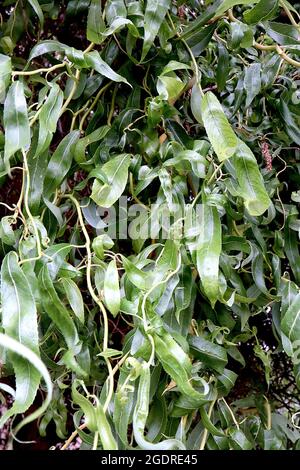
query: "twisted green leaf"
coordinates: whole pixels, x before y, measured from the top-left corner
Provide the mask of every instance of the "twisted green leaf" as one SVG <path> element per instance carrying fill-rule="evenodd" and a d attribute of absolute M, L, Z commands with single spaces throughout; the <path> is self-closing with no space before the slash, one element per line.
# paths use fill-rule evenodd
<path fill-rule="evenodd" d="M 34 298 L 30 286 L 26 277 L 18 263 L 18 258 L 15 252 L 10 252 L 5 257 L 2 263 L 1 272 L 1 291 L 2 313 L 2 326 L 6 335 L 10 338 L 9 343 L 14 340 L 20 350 L 24 352 L 21 356 L 9 351 L 8 358 L 14 368 L 16 383 L 16 391 L 15 400 L 13 405 L 0 420 L 0 428 L 8 418 L 16 414 L 25 412 L 34 401 L 39 386 L 41 375 L 39 371 L 40 367 L 36 367 L 34 363 L 38 358 L 39 352 L 38 337 L 37 312 Z M 30 350 L 31 356 L 34 357 L 34 361 L 27 359 L 25 352 Z M 7 347 L 11 351 L 12 347 Z"/>

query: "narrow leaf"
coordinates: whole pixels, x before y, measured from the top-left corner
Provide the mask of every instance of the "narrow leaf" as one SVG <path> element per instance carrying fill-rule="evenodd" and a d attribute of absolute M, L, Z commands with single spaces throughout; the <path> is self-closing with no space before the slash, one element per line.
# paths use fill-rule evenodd
<path fill-rule="evenodd" d="M 169 0 L 147 0 L 144 21 L 144 40 L 141 58 L 141 61 L 143 61 L 148 53 L 153 43 L 167 12 L 170 7 L 171 1 Z"/>
<path fill-rule="evenodd" d="M 221 251 L 221 224 L 219 215 L 217 209 L 203 202 L 201 207 L 202 213 L 202 218 L 199 237 L 197 245 L 197 267 L 202 285 L 205 293 L 213 306 L 214 306 L 218 298 L 219 292 L 219 259 Z"/>
<path fill-rule="evenodd" d="M 35 154 L 35 158 L 36 157 L 46 150 L 50 143 L 53 134 L 56 130 L 57 122 L 59 118 L 63 102 L 63 93 L 58 84 L 54 83 L 51 86 L 50 92 L 46 99 L 45 103 L 42 106 L 39 116 L 39 133 L 37 147 Z"/>
<path fill-rule="evenodd" d="M 11 156 L 15 154 L 15 152 L 30 145 L 30 130 L 28 117 L 26 100 L 24 94 L 24 88 L 22 82 L 16 81 L 10 86 L 4 104 L 4 115 L 3 115 L 5 134 L 5 138 L 4 161 L 7 167 L 9 166 L 9 160 Z"/>
<path fill-rule="evenodd" d="M 227 10 L 232 8 L 237 5 L 251 5 L 256 3 L 260 0 L 223 0 L 221 4 L 218 8 L 215 14 L 215 17 L 223 15 Z"/>
<path fill-rule="evenodd" d="M 126 18 L 127 16 L 127 10 L 125 5 L 124 0 L 107 0 L 105 4 L 105 16 L 109 25 L 118 17 L 122 18 Z"/>
<path fill-rule="evenodd" d="M 32 413 L 24 418 L 17 426 L 14 431 L 16 433 L 26 424 L 35 420 L 45 412 L 51 402 L 52 394 L 52 382 L 48 371 L 44 364 L 37 355 L 30 349 L 14 339 L 0 332 L 0 345 L 15 355 L 21 356 L 21 360 L 27 363 L 36 370 L 35 374 L 39 377 L 43 377 L 47 388 L 47 395 L 42 405 Z M 10 416 L 18 411 L 16 409 L 13 413 L 11 408 L 6 414 L 4 414 L 0 420 L 0 428 L 1 428 L 9 416 Z M 16 407 L 17 397 L 17 393 L 15 396 L 15 401 L 13 407 Z M 28 374 L 28 367 L 26 371 Z"/>
<path fill-rule="evenodd" d="M 46 127 L 48 131 L 54 133 L 56 130 L 57 122 L 59 118 L 60 113 L 63 101 L 63 93 L 61 89 L 57 83 L 51 83 L 50 91 L 45 102 L 42 107 L 39 117 L 40 123 L 41 125 Z"/>
<path fill-rule="evenodd" d="M 278 7 L 278 0 L 261 0 L 251 9 L 246 11 L 243 16 L 244 16 L 244 20 L 249 24 L 257 24 L 258 22 L 266 20 L 272 17 Z"/>
<path fill-rule="evenodd" d="M 298 284 L 300 283 L 300 259 L 298 241 L 299 243 L 298 235 L 296 231 L 291 229 L 287 222 L 284 233 L 285 235 L 285 239 L 284 250 L 288 259 L 292 271 L 295 279 Z M 288 223 L 290 218 L 288 216 Z"/>
<path fill-rule="evenodd" d="M 270 199 L 264 185 L 263 178 L 259 170 L 256 159 L 251 150 L 245 143 L 239 140 L 238 148 L 234 156 L 231 160 L 231 162 L 235 169 L 237 180 L 239 184 L 239 191 L 240 195 L 244 200 L 245 205 L 250 214 L 254 216 L 262 215 L 268 208 L 270 204 Z"/>
<path fill-rule="evenodd" d="M 91 198 L 100 206 L 110 208 L 119 198 L 123 192 L 126 186 L 128 177 L 128 170 L 130 163 L 130 154 L 122 154 L 115 157 L 106 163 L 101 167 L 101 171 L 104 181 L 100 181 L 99 179 L 95 179 L 93 185 Z"/>
<path fill-rule="evenodd" d="M 140 269 L 133 263 L 128 259 L 124 257 L 122 257 L 123 264 L 127 275 L 131 283 L 137 287 L 142 290 L 145 290 L 150 289 L 153 281 L 153 278 L 147 272 L 143 271 Z"/>
<path fill-rule="evenodd" d="M 180 440 L 174 439 L 167 439 L 155 444 L 148 441 L 144 436 L 147 418 L 149 415 L 150 382 L 151 381 L 150 366 L 145 361 L 142 365 L 139 381 L 139 385 L 136 405 L 133 414 L 133 431 L 136 442 L 141 449 L 152 450 L 158 449 L 162 450 L 179 449 L 185 450 L 185 447 Z"/>
<path fill-rule="evenodd" d="M 215 344 L 200 336 L 189 336 L 189 343 L 196 357 L 200 359 L 204 364 L 220 373 L 222 373 L 227 363 L 227 356 L 225 348 L 217 344 Z"/>
<path fill-rule="evenodd" d="M 203 126 L 203 121 L 202 117 L 201 108 L 202 96 L 199 84 L 197 83 L 193 86 L 191 94 L 191 101 L 190 103 L 192 112 L 197 122 Z"/>
<path fill-rule="evenodd" d="M 84 307 L 82 295 L 78 287 L 74 281 L 72 279 L 68 278 L 62 278 L 61 281 L 63 286 L 69 303 L 74 313 L 81 323 L 84 323 Z"/>
<path fill-rule="evenodd" d="M 5 99 L 6 90 L 9 84 L 11 75 L 12 67 L 11 62 L 11 58 L 5 55 L 1 54 L 0 55 L 0 103 L 3 104 Z"/>
<path fill-rule="evenodd" d="M 131 86 L 125 78 L 113 71 L 109 65 L 101 58 L 99 52 L 97 51 L 92 51 L 92 52 L 85 54 L 85 59 L 87 64 L 92 68 L 102 75 L 115 82 L 121 82 L 125 83 L 131 87 Z"/>
<path fill-rule="evenodd" d="M 222 107 L 218 100 L 212 92 L 207 92 L 204 96 L 201 103 L 201 110 L 203 122 L 209 139 L 220 161 L 222 161 L 232 156 L 236 150 L 238 142 L 238 140 L 225 115 Z"/>
<path fill-rule="evenodd" d="M 30 151 L 28 154 L 28 164 L 30 179 L 29 206 L 31 211 L 33 215 L 37 215 L 43 192 L 45 174 L 48 163 L 48 153 L 47 151 L 37 156 L 34 156 L 34 153 Z"/>
<path fill-rule="evenodd" d="M 28 0 L 28 1 L 36 14 L 38 17 L 40 24 L 42 30 L 44 26 L 44 17 L 43 12 L 38 1 L 39 0 Z"/>
<path fill-rule="evenodd" d="M 105 30 L 105 26 L 102 15 L 101 0 L 92 0 L 89 9 L 88 13 L 87 26 L 87 38 L 90 42 L 94 42 L 96 44 L 100 44 L 102 39 L 101 33 Z"/>
<path fill-rule="evenodd" d="M 119 313 L 121 300 L 120 295 L 119 279 L 118 272 L 115 260 L 112 260 L 108 265 L 105 275 L 104 284 L 104 296 L 105 302 L 107 306 L 111 313 L 115 316 Z"/>
<path fill-rule="evenodd" d="M 39 355 L 38 337 L 37 316 L 35 301 L 28 281 L 18 263 L 18 258 L 15 252 L 10 252 L 4 258 L 1 269 L 1 289 L 2 311 L 2 325 L 6 335 L 20 343 L 20 346 L 24 346 L 30 350 L 35 356 Z M 16 392 L 14 404 L 2 419 L 2 424 L 12 415 L 25 412 L 34 401 L 39 385 L 41 376 L 36 367 L 28 360 L 20 357 L 17 354 L 9 352 L 9 358 L 15 371 L 16 385 Z"/>
<path fill-rule="evenodd" d="M 211 24 L 193 32 L 194 33 L 188 37 L 187 41 L 188 45 L 191 49 L 195 57 L 198 57 L 205 49 L 208 45 L 212 37 L 216 27 L 215 24 Z"/>
<path fill-rule="evenodd" d="M 181 392 L 188 397 L 198 405 L 203 404 L 209 391 L 207 383 L 203 393 L 201 393 L 194 389 L 191 383 L 191 363 L 188 356 L 173 338 L 168 334 L 166 334 L 161 337 L 156 334 L 154 336 L 155 352 L 164 369 L 174 381 Z"/>
<path fill-rule="evenodd" d="M 53 52 L 64 52 L 67 47 L 66 45 L 56 40 L 45 40 L 35 45 L 30 52 L 28 60 L 29 62 L 38 56 Z"/>
<path fill-rule="evenodd" d="M 296 295 L 293 295 L 293 290 L 288 290 L 291 294 L 291 298 L 289 302 L 289 295 L 285 300 L 286 304 L 288 301 L 288 307 L 283 316 L 281 323 L 281 327 L 283 332 L 291 342 L 299 340 L 300 336 L 300 295 L 299 290 L 293 282 L 289 281 L 285 281 L 291 283 L 291 285 L 295 287 Z"/>
<path fill-rule="evenodd" d="M 104 450 L 118 450 L 117 444 L 112 433 L 112 431 L 102 406 L 96 398 L 96 404 L 94 407 L 89 400 L 77 391 L 77 386 L 81 383 L 77 380 L 73 382 L 72 389 L 72 396 L 75 403 L 78 404 L 83 411 L 85 416 L 85 421 L 88 428 L 90 430 L 93 432 L 98 432 Z"/>
<path fill-rule="evenodd" d="M 293 25 L 274 22 L 265 22 L 264 26 L 268 35 L 276 42 L 280 45 L 299 45 L 299 34 L 297 28 Z"/>
<path fill-rule="evenodd" d="M 61 183 L 70 169 L 73 157 L 74 146 L 80 135 L 80 131 L 72 131 L 62 140 L 53 154 L 50 160 L 46 171 L 44 185 L 44 192 L 45 196 L 50 196 Z"/>
<path fill-rule="evenodd" d="M 247 438 L 245 434 L 239 429 L 235 428 L 231 428 L 230 430 L 229 428 L 229 437 L 230 443 L 233 449 L 236 450 L 251 450 L 253 447 L 251 443 Z"/>
<path fill-rule="evenodd" d="M 218 91 L 223 91 L 226 85 L 226 81 L 228 77 L 229 71 L 229 55 L 227 50 L 225 46 L 221 43 L 219 43 L 218 46 L 218 63 L 216 73 L 216 78 L 218 89 Z"/>
<path fill-rule="evenodd" d="M 74 353 L 80 352 L 80 343 L 77 331 L 74 323 L 67 309 L 59 298 L 49 274 L 47 264 L 41 270 L 39 276 L 39 281 L 42 303 L 45 311 L 49 316 L 63 336 L 69 349 Z"/>
<path fill-rule="evenodd" d="M 259 93 L 261 89 L 261 63 L 254 63 L 245 69 L 244 88 L 246 92 L 246 109 L 250 106 L 253 100 Z"/>
<path fill-rule="evenodd" d="M 86 148 L 91 144 L 95 142 L 98 142 L 103 139 L 108 132 L 110 128 L 109 126 L 102 126 L 97 129 L 93 131 L 93 132 L 78 140 L 78 141 L 75 146 L 74 151 L 74 158 L 78 163 L 82 163 L 86 161 Z"/>

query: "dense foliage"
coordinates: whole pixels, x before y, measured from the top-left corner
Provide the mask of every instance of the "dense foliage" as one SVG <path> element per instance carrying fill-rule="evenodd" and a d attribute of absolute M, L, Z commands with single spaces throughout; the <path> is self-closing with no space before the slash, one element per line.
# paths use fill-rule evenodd
<path fill-rule="evenodd" d="M 299 101 L 300 7 L 285 0 L 225 0 L 221 1 L 121 0 L 102 0 L 3 0 L 0 9 L 0 250 L 1 262 L 0 373 L 1 429 L 12 427 L 7 447 L 18 445 L 13 437 L 27 441 L 44 435 L 49 447 L 66 440 L 65 449 L 78 434 L 82 449 L 300 449 L 299 415 L 300 359 L 300 257 L 299 250 L 300 114 Z"/>

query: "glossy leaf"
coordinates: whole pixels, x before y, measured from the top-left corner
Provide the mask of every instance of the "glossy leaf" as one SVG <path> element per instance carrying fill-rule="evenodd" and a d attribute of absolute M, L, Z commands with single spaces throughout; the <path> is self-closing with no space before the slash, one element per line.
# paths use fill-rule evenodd
<path fill-rule="evenodd" d="M 18 349 L 15 353 L 9 352 L 9 359 L 13 366 L 16 379 L 16 392 L 14 404 L 6 413 L 0 421 L 0 427 L 11 416 L 15 414 L 22 413 L 27 410 L 34 400 L 38 389 L 41 377 L 39 370 L 31 360 L 24 356 L 24 351 L 30 350 L 34 358 L 39 355 L 37 313 L 35 302 L 30 286 L 24 273 L 18 263 L 17 253 L 11 252 L 6 255 L 2 263 L 1 275 L 2 325 L 5 333 L 9 338 L 17 343 L 23 352 L 22 358 L 18 356 Z"/>
<path fill-rule="evenodd" d="M 265 25 L 266 32 L 272 39 L 280 45 L 288 45 L 299 44 L 299 38 L 297 30 L 294 25 L 285 24 L 274 22 L 267 22 Z"/>
<path fill-rule="evenodd" d="M 73 131 L 66 136 L 61 142 L 51 157 L 46 170 L 44 184 L 44 190 L 46 195 L 49 195 L 55 191 L 55 190 L 63 180 L 70 168 L 72 163 L 74 147 L 80 135 L 78 131 Z"/>
<path fill-rule="evenodd" d="M 103 139 L 108 132 L 109 130 L 109 126 L 101 126 L 101 127 L 97 129 L 91 133 L 80 139 L 76 143 L 74 150 L 74 156 L 75 160 L 79 163 L 81 163 L 85 162 L 86 158 L 86 148 L 91 144 L 95 142 L 98 142 Z"/>
<path fill-rule="evenodd" d="M 119 281 L 119 277 L 117 268 L 115 260 L 112 260 L 108 265 L 105 275 L 104 284 L 104 296 L 106 304 L 111 313 L 115 316 L 119 313 L 121 300 L 120 296 Z"/>
<path fill-rule="evenodd" d="M 247 25 L 241 22 L 237 21 L 230 24 L 231 36 L 231 45 L 233 49 L 246 48 L 251 47 L 253 43 L 253 31 L 250 26 Z"/>
<path fill-rule="evenodd" d="M 222 91 L 225 87 L 227 78 L 228 78 L 229 68 L 229 55 L 226 48 L 221 44 L 219 44 L 218 47 L 218 64 L 216 72 L 216 78 L 218 89 L 218 91 Z"/>
<path fill-rule="evenodd" d="M 128 169 L 130 162 L 130 154 L 122 154 L 113 158 L 101 167 L 101 173 L 102 179 L 95 179 L 93 185 L 91 198 L 95 201 L 97 205 L 104 207 L 111 207 L 121 195 L 126 187 L 128 175 Z"/>
<path fill-rule="evenodd" d="M 109 249 L 113 247 L 114 243 L 108 235 L 104 234 L 103 234 L 93 239 L 92 247 L 95 253 L 98 258 L 103 259 L 104 255 L 104 251 L 105 249 Z"/>
<path fill-rule="evenodd" d="M 244 17 L 245 21 L 249 24 L 255 24 L 261 21 L 268 20 L 266 19 L 272 18 L 278 7 L 278 0 L 260 0 L 254 7 L 244 13 Z"/>
<path fill-rule="evenodd" d="M 227 363 L 227 355 L 225 349 L 220 346 L 209 341 L 199 336 L 194 336 L 189 338 L 189 343 L 196 357 L 203 361 L 207 366 L 212 368 L 218 371 L 218 372 L 222 372 Z"/>
<path fill-rule="evenodd" d="M 42 55 L 53 52 L 60 52 L 64 51 L 65 47 L 68 47 L 56 40 L 45 40 L 35 45 L 32 49 L 30 53 L 28 61 L 29 60 L 30 61 L 39 56 Z"/>
<path fill-rule="evenodd" d="M 101 58 L 100 54 L 96 51 L 93 51 L 85 55 L 85 59 L 87 64 L 99 73 L 109 79 L 116 82 L 122 82 L 130 86 L 131 86 L 125 78 L 113 71 L 109 65 Z"/>
<path fill-rule="evenodd" d="M 102 41 L 107 37 L 108 37 L 123 29 L 126 25 L 133 37 L 139 37 L 140 35 L 138 30 L 132 21 L 127 18 L 123 17 L 119 17 L 117 16 L 111 23 L 109 27 L 103 31 L 101 35 L 102 39 Z"/>
<path fill-rule="evenodd" d="M 4 161 L 8 167 L 10 157 L 16 153 L 19 149 L 26 149 L 30 144 L 30 132 L 26 100 L 24 94 L 24 88 L 22 82 L 16 81 L 9 88 L 4 104 L 4 112 L 3 116 L 5 133 L 6 139 L 5 138 Z"/>
<path fill-rule="evenodd" d="M 208 392 L 208 388 L 205 387 L 201 393 L 194 389 L 190 382 L 191 364 L 187 355 L 171 336 L 172 335 L 166 334 L 162 337 L 156 334 L 154 337 L 155 352 L 164 369 L 174 381 L 181 392 L 195 402 L 196 407 L 196 403 L 203 403 Z"/>
<path fill-rule="evenodd" d="M 96 409 L 96 415 L 98 427 L 98 431 L 102 445 L 104 450 L 118 450 L 118 447 L 116 441 L 114 437 L 109 423 L 103 409 L 102 405 L 99 403 Z"/>
<path fill-rule="evenodd" d="M 298 284 L 300 281 L 300 268 L 299 263 L 300 257 L 298 245 L 298 238 L 297 233 L 286 225 L 285 232 L 285 243 L 284 247 L 286 255 L 288 259 L 295 279 Z"/>
<path fill-rule="evenodd" d="M 190 22 L 184 31 L 181 37 L 185 38 L 183 39 L 188 39 L 196 31 L 202 26 L 203 26 L 212 19 L 218 8 L 223 1 L 221 0 L 216 0 L 213 4 L 208 6 L 201 16 L 198 17 L 194 20 Z"/>
<path fill-rule="evenodd" d="M 38 355 L 33 352 L 32 350 L 21 343 L 5 334 L 0 333 L 0 345 L 12 353 L 21 357 L 20 361 L 25 361 L 28 367 L 23 368 L 19 364 L 20 370 L 25 371 L 22 379 L 24 378 L 26 382 L 29 378 L 27 374 L 30 367 L 35 369 L 33 377 L 43 377 L 47 387 L 47 395 L 42 405 L 32 413 L 24 418 L 16 427 L 15 432 L 21 429 L 26 424 L 36 419 L 45 412 L 51 401 L 52 395 L 52 382 L 48 371 L 44 364 L 40 359 Z M 19 399 L 16 392 L 14 406 L 5 414 L 0 418 L 0 426 L 2 426 L 9 416 L 13 414 L 25 409 L 24 403 L 18 404 Z M 22 393 L 26 391 L 22 387 L 23 381 L 21 381 L 19 390 L 21 391 L 20 402 L 28 399 L 28 395 Z M 27 400 L 26 408 L 30 405 Z"/>
<path fill-rule="evenodd" d="M 127 14 L 127 10 L 125 5 L 124 0 L 108 0 L 105 5 L 105 12 L 108 23 L 110 24 L 114 21 L 116 17 L 125 18 L 126 18 Z"/>
<path fill-rule="evenodd" d="M 238 148 L 234 156 L 231 160 L 235 170 L 238 183 L 240 196 L 244 199 L 245 206 L 251 215 L 258 216 L 264 213 L 268 208 L 270 204 L 270 200 L 264 185 L 263 179 L 258 167 L 255 157 L 249 147 L 241 141 L 239 141 Z"/>
<path fill-rule="evenodd" d="M 50 92 L 41 108 L 39 116 L 39 134 L 36 152 L 35 157 L 37 157 L 41 153 L 46 150 L 53 133 L 56 131 L 57 124 L 62 106 L 63 102 L 63 93 L 59 86 L 55 83 L 51 85 Z"/>
<path fill-rule="evenodd" d="M 287 336 L 290 341 L 295 341 L 299 339 L 300 327 L 300 295 L 298 289 L 296 288 L 297 295 L 293 295 L 291 291 L 288 291 L 288 295 L 286 301 L 289 305 L 284 314 L 281 321 L 281 326 L 283 333 Z M 289 280 L 285 282 L 290 282 Z"/>
<path fill-rule="evenodd" d="M 44 104 L 41 109 L 39 117 L 40 125 L 46 127 L 47 130 L 53 133 L 56 131 L 57 122 L 59 117 L 62 105 L 63 99 L 63 93 L 59 86 L 54 82 L 51 86 L 49 94 Z"/>
<path fill-rule="evenodd" d="M 127 275 L 129 279 L 132 283 L 134 285 L 140 289 L 145 290 L 150 289 L 150 288 L 152 284 L 152 277 L 147 275 L 147 273 L 138 268 L 136 265 L 129 260 L 124 257 L 122 259 L 125 270 Z"/>
<path fill-rule="evenodd" d="M 300 136 L 299 129 L 296 122 L 296 116 L 292 113 L 287 104 L 283 99 L 281 99 L 279 109 L 280 111 L 285 124 L 286 131 L 289 137 L 295 142 L 299 145 L 300 141 Z"/>
<path fill-rule="evenodd" d="M 7 89 L 9 85 L 12 67 L 11 62 L 11 58 L 5 55 L 1 54 L 0 55 L 0 103 L 3 104 L 5 99 L 6 89 Z"/>
<path fill-rule="evenodd" d="M 212 92 L 207 92 L 204 96 L 201 103 L 201 112 L 204 125 L 206 132 L 215 152 L 217 155 L 220 161 L 222 161 L 232 156 L 236 150 L 238 143 L 237 137 L 231 127 L 218 100 Z"/>
<path fill-rule="evenodd" d="M 5 245 L 11 246 L 15 244 L 16 242 L 16 234 L 13 229 L 12 226 L 12 222 L 11 218 L 7 216 L 2 218 L 0 224 L 0 238 Z"/>
<path fill-rule="evenodd" d="M 220 218 L 217 209 L 209 205 L 204 201 L 201 208 L 202 210 L 202 217 L 199 238 L 197 242 L 197 268 L 204 291 L 213 306 L 215 305 L 219 295 L 219 259 L 221 251 L 221 227 Z"/>
<path fill-rule="evenodd" d="M 150 450 L 161 449 L 159 450 L 181 449 L 185 449 L 185 447 L 179 440 L 173 439 L 167 439 L 155 444 L 148 442 L 144 437 L 144 432 L 149 411 L 150 377 L 150 369 L 149 364 L 143 363 L 139 380 L 139 387 L 137 397 L 137 403 L 136 403 L 133 415 L 133 431 L 135 440 L 141 449 Z"/>
<path fill-rule="evenodd" d="M 38 0 L 28 0 L 28 1 L 30 4 L 35 13 L 38 17 L 42 30 L 44 26 L 44 17 L 43 12 L 40 5 Z"/>
<path fill-rule="evenodd" d="M 80 321 L 82 323 L 84 323 L 84 308 L 83 299 L 80 291 L 78 287 L 75 282 L 71 279 L 67 278 L 62 278 L 61 281 L 67 297 L 69 303 L 72 309 L 76 316 Z"/>
<path fill-rule="evenodd" d="M 192 89 L 191 98 L 191 109 L 193 114 L 195 118 L 199 124 L 203 125 L 203 122 L 201 110 L 201 106 L 202 96 L 199 84 L 195 84 Z"/>
<path fill-rule="evenodd" d="M 102 39 L 101 33 L 105 30 L 105 25 L 102 16 L 101 0 L 92 0 L 89 9 L 88 13 L 87 28 L 87 38 L 88 40 L 97 44 L 101 43 L 101 37 Z"/>
<path fill-rule="evenodd" d="M 242 431 L 235 428 L 232 429 L 230 429 L 229 434 L 230 438 L 229 436 L 230 443 L 233 449 L 236 450 L 250 450 L 252 449 L 252 445 L 245 435 Z"/>
<path fill-rule="evenodd" d="M 215 26 L 216 25 L 213 24 L 209 25 L 194 31 L 193 34 L 189 35 L 187 42 L 192 51 L 192 52 L 196 57 L 200 56 L 203 51 L 205 50 L 209 43 L 212 37 L 215 30 Z"/>
<path fill-rule="evenodd" d="M 244 82 L 244 86 L 246 93 L 246 108 L 250 106 L 254 98 L 259 94 L 261 87 L 261 66 L 259 63 L 255 63 L 246 68 L 245 73 Z"/>
<path fill-rule="evenodd" d="M 77 331 L 73 321 L 68 311 L 61 301 L 54 287 L 50 277 L 47 265 L 45 265 L 41 270 L 39 276 L 39 283 L 41 291 L 43 307 L 45 311 L 50 317 L 63 336 L 69 349 L 74 353 L 79 352 L 80 348 L 80 344 Z"/>
<path fill-rule="evenodd" d="M 221 15 L 226 11 L 229 9 L 230 9 L 237 5 L 251 5 L 256 3 L 260 0 L 223 0 L 221 4 L 216 11 L 215 16 L 217 16 Z"/>
<path fill-rule="evenodd" d="M 47 168 L 48 162 L 48 151 L 41 153 L 36 157 L 35 152 L 28 152 L 28 165 L 30 177 L 30 182 L 29 205 L 30 209 L 34 215 L 38 213 L 38 211 L 42 198 L 44 183 L 45 173 Z"/>
<path fill-rule="evenodd" d="M 141 60 L 142 61 L 144 60 L 154 42 L 156 36 L 167 12 L 169 8 L 170 4 L 170 0 L 147 0 L 146 5 L 144 21 L 144 39 Z"/>

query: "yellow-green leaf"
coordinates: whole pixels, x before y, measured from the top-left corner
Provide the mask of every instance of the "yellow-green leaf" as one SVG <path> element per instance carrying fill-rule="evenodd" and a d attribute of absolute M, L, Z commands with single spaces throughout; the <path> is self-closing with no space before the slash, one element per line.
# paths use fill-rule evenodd
<path fill-rule="evenodd" d="M 4 161 L 7 167 L 9 166 L 9 158 L 13 155 L 20 149 L 28 147 L 30 144 L 30 131 L 26 101 L 24 93 L 24 87 L 22 83 L 17 81 L 10 86 L 4 104 L 4 112 L 3 116 L 5 133 Z"/>
<path fill-rule="evenodd" d="M 95 179 L 93 185 L 91 198 L 100 206 L 110 208 L 119 198 L 125 189 L 128 177 L 128 170 L 130 163 L 130 154 L 122 154 L 113 158 L 102 166 L 100 170 L 101 171 L 102 179 Z"/>
<path fill-rule="evenodd" d="M 104 284 L 104 296 L 105 302 L 107 306 L 111 313 L 115 316 L 117 315 L 120 309 L 120 304 L 121 300 L 120 295 L 119 279 L 118 272 L 115 260 L 112 260 L 108 265 L 105 275 Z"/>
<path fill-rule="evenodd" d="M 197 263 L 197 269 L 199 273 L 201 283 L 204 291 L 213 306 L 214 306 L 218 298 L 219 292 L 219 261 L 221 250 L 221 224 L 219 215 L 216 207 L 210 206 L 205 200 L 202 204 L 201 209 L 202 216 L 201 223 L 200 232 L 197 245 L 196 257 Z"/>
<path fill-rule="evenodd" d="M 236 172 L 236 176 L 239 186 L 239 191 L 240 195 L 244 200 L 245 206 L 251 215 L 256 216 L 262 215 L 268 208 L 271 202 L 265 187 L 263 178 L 261 174 L 255 157 L 250 148 L 243 142 L 239 139 L 238 148 L 234 156 L 231 160 L 232 165 L 234 166 Z"/>
<path fill-rule="evenodd" d="M 212 92 L 207 92 L 204 96 L 201 102 L 201 110 L 203 122 L 205 129 L 212 146 L 220 161 L 227 159 L 233 155 L 237 148 L 238 140 L 225 114 L 221 105 L 218 100 Z"/>
<path fill-rule="evenodd" d="M 5 257 L 2 263 L 1 272 L 1 291 L 2 313 L 2 326 L 6 335 L 17 341 L 23 346 L 29 349 L 34 355 L 39 356 L 37 313 L 35 302 L 31 288 L 25 275 L 18 263 L 18 258 L 16 253 L 11 250 Z M 21 357 L 13 352 L 8 352 L 8 358 L 14 368 L 16 384 L 16 392 L 14 404 L 5 414 L 0 421 L 0 428 L 11 415 L 25 412 L 33 402 L 39 386 L 41 375 L 36 367 L 25 357 Z"/>

